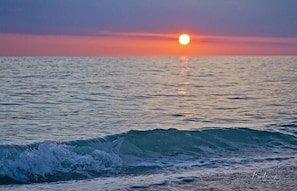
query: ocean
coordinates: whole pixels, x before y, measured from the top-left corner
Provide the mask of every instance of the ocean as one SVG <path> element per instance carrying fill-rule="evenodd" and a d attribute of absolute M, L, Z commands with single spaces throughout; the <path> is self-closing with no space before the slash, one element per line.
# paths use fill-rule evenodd
<path fill-rule="evenodd" d="M 195 177 L 215 173 L 241 172 L 247 169 L 258 169 L 274 167 L 297 167 L 297 56 L 237 57 L 208 57 L 182 56 L 180 57 L 0 57 L 0 190 L 125 190 L 147 188 L 151 186 L 194 181 Z"/>

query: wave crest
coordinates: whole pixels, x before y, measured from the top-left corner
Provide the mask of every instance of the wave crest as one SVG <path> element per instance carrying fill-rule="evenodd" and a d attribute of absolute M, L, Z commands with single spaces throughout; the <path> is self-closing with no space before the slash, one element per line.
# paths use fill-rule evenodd
<path fill-rule="evenodd" d="M 297 144 L 295 136 L 272 132 L 248 129 L 248 128 L 216 128 L 190 131 L 185 131 L 173 129 L 163 130 L 159 129 L 146 131 L 130 131 L 126 133 L 113 135 L 102 138 L 86 140 L 80 140 L 62 143 L 46 141 L 41 143 L 23 146 L 18 145 L 12 146 L 0 146 L 0 184 L 28 183 L 37 182 L 47 182 L 76 179 L 80 179 L 107 176 L 113 174 L 121 174 L 133 173 L 141 171 L 145 168 L 158 167 L 163 168 L 190 163 L 193 165 L 201 165 L 215 163 L 217 162 L 227 164 L 231 162 L 228 158 L 241 156 L 246 163 L 246 158 L 252 158 L 260 153 L 264 156 L 267 156 L 267 160 L 274 160 L 271 156 L 279 154 L 293 155 L 297 148 Z M 278 155 L 275 160 L 283 160 Z"/>

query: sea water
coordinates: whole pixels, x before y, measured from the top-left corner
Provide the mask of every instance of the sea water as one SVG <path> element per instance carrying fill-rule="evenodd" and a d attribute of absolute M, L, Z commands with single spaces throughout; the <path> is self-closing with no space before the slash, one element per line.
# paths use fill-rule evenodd
<path fill-rule="evenodd" d="M 215 171 L 237 170 L 246 167 L 296 166 L 297 158 L 297 57 L 184 57 L 0 57 L 0 190 L 112 190 L 146 186 L 181 180 L 190 181 L 190 177 Z"/>

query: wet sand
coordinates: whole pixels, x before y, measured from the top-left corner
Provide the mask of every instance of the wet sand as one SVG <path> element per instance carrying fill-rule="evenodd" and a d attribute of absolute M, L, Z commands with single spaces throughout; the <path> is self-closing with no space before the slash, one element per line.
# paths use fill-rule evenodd
<path fill-rule="evenodd" d="M 231 172 L 225 173 L 223 172 L 215 173 L 208 175 L 203 175 L 195 177 L 180 177 L 178 181 L 169 182 L 159 185 L 154 185 L 147 187 L 139 187 L 129 188 L 128 190 L 136 191 L 140 190 L 149 191 L 158 191 L 156 190 L 171 191 L 193 190 L 212 191 L 243 190 L 245 191 L 250 190 L 273 191 L 297 191 L 297 167 L 279 167 L 277 168 L 254 169 L 244 170 L 244 172 Z"/>

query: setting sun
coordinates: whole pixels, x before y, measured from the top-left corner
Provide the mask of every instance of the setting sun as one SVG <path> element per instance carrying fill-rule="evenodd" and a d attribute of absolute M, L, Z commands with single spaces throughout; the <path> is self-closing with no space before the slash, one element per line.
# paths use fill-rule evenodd
<path fill-rule="evenodd" d="M 188 45 L 190 42 L 190 36 L 187 34 L 182 34 L 180 35 L 178 40 L 181 45 Z"/>

